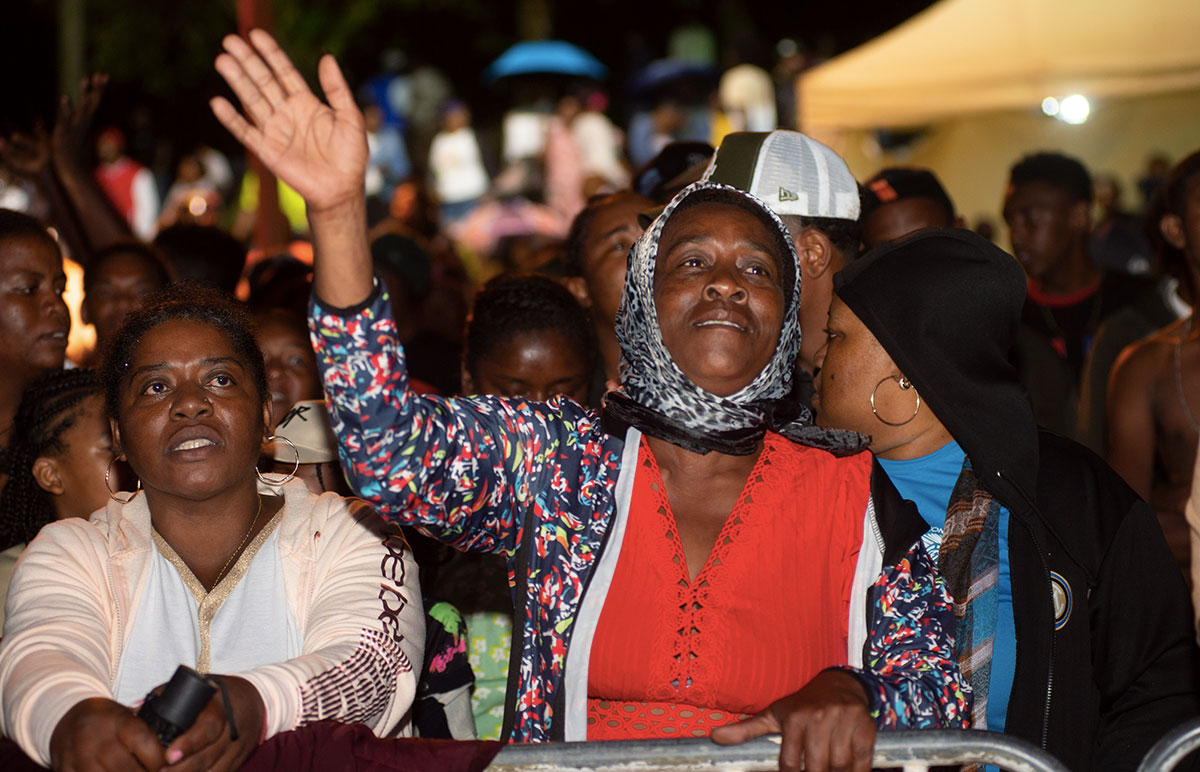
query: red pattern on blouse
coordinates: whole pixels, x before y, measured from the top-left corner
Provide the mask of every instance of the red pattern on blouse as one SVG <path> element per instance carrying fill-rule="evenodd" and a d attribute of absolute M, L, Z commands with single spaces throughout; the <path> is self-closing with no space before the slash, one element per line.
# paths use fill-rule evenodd
<path fill-rule="evenodd" d="M 759 712 L 778 699 L 797 691 L 824 668 L 846 663 L 850 593 L 862 536 L 862 525 L 869 494 L 870 454 L 839 458 L 768 433 L 762 451 L 703 568 L 691 582 L 676 524 L 656 461 L 645 441 L 641 446 L 625 538 L 592 644 L 589 667 L 588 740 L 675 736 L 706 736 L 711 728 Z"/>

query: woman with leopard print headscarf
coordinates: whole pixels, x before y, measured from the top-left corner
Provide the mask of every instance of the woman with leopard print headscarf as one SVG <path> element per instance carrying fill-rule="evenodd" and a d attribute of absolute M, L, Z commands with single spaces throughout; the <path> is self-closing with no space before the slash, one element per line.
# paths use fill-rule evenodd
<path fill-rule="evenodd" d="M 950 655 L 953 618 L 944 589 L 919 541 L 924 525 L 862 452 L 864 437 L 814 428 L 806 411 L 786 400 L 800 333 L 796 322 L 800 277 L 784 225 L 760 201 L 729 187 L 700 182 L 677 195 L 633 249 L 617 328 L 622 348 L 622 390 L 610 395 L 604 419 L 560 396 L 540 404 L 517 398 L 434 399 L 412 393 L 385 290 L 372 277 L 361 189 L 367 153 L 360 115 L 332 57 L 319 64 L 328 106 L 318 100 L 271 37 L 256 30 L 247 41 L 230 36 L 216 65 L 246 107 L 245 118 L 221 98 L 213 102 L 216 116 L 276 174 L 305 195 L 316 242 L 315 287 L 309 321 L 344 465 L 354 488 L 389 520 L 416 525 L 457 548 L 506 554 L 522 632 L 515 642 L 505 738 L 516 741 L 707 735 L 727 743 L 782 729 L 781 765 L 868 769 L 876 728 L 961 726 L 968 700 Z"/>

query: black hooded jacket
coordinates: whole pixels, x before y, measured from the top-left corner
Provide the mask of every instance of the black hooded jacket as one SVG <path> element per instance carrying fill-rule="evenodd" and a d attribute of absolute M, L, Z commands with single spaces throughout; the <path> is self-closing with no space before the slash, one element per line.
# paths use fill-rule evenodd
<path fill-rule="evenodd" d="M 1024 273 L 1011 256 L 967 230 L 929 230 L 876 248 L 835 276 L 835 293 L 867 326 L 971 460 L 980 484 L 1010 511 L 1009 554 L 1018 658 L 1004 731 L 1045 747 L 1073 770 L 1134 770 L 1149 748 L 1170 729 L 1200 714 L 1200 661 L 1193 637 L 1190 598 L 1151 509 L 1098 457 L 1079 444 L 1039 428 L 1008 356 L 1015 340 L 1025 293 Z"/>

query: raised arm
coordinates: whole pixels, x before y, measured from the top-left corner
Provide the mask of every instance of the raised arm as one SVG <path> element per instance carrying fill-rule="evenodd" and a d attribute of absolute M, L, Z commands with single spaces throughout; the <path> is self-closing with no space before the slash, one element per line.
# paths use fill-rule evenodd
<path fill-rule="evenodd" d="M 78 261 L 85 262 L 91 247 L 67 194 L 53 170 L 50 134 L 39 123 L 30 134 L 16 132 L 0 138 L 0 164 L 35 186 L 39 194 L 49 206 L 51 219 L 72 256 Z"/>
<path fill-rule="evenodd" d="M 86 268 L 94 252 L 111 244 L 135 238 L 129 226 L 113 206 L 95 179 L 87 150 L 93 119 L 107 83 L 107 76 L 96 74 L 82 79 L 80 100 L 74 105 L 66 95 L 62 97 L 53 133 L 38 125 L 31 134 L 15 133 L 0 140 L 0 161 L 33 183 L 49 204 L 54 224 L 67 245 L 71 257 Z"/>
<path fill-rule="evenodd" d="M 386 295 L 375 289 L 367 238 L 363 184 L 368 155 L 363 120 L 336 62 L 328 55 L 321 60 L 318 73 L 329 104 L 319 101 L 272 37 L 257 29 L 249 34 L 250 43 L 230 35 L 215 65 L 241 101 L 244 115 L 222 98 L 211 100 L 215 116 L 272 171 L 305 197 L 315 240 L 315 295 L 310 318 L 315 348 L 343 466 L 354 489 L 390 521 L 421 525 L 441 539 L 462 549 L 513 552 L 519 540 L 526 510 L 548 483 L 562 455 L 583 454 L 593 438 L 593 453 L 603 452 L 601 431 L 579 406 L 494 399 L 458 400 L 420 398 L 409 389 L 403 354 Z"/>
<path fill-rule="evenodd" d="M 318 74 L 328 105 L 317 98 L 277 42 L 268 33 L 258 29 L 249 32 L 249 43 L 233 34 L 223 39 L 224 52 L 216 58 L 216 68 L 240 100 L 244 115 L 221 96 L 209 102 L 218 120 L 275 175 L 304 196 L 314 240 L 314 292 L 330 306 L 345 308 L 361 303 L 372 293 L 373 274 L 367 238 L 365 195 L 363 189 L 368 153 L 363 117 L 334 58 L 328 54 L 319 61 Z"/>
<path fill-rule="evenodd" d="M 77 259 L 86 266 L 91 254 L 109 245 L 134 238 L 134 233 L 123 217 L 114 207 L 96 181 L 87 150 L 95 115 L 108 83 L 108 75 L 95 74 L 81 81 L 79 102 L 73 105 L 67 95 L 62 97 L 57 120 L 51 138 L 53 172 L 62 187 L 70 207 L 76 216 L 90 251 Z"/>

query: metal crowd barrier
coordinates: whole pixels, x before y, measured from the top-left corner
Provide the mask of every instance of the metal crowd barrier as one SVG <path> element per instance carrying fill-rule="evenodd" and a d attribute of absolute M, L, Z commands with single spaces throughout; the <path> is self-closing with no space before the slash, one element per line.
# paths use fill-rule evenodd
<path fill-rule="evenodd" d="M 779 736 L 759 738 L 738 746 L 718 746 L 706 739 L 555 743 L 535 745 L 510 745 L 502 749 L 488 768 L 488 772 L 573 772 L 585 770 L 596 772 L 771 772 L 778 769 Z M 877 735 L 872 765 L 876 768 L 901 769 L 905 772 L 924 772 L 931 767 L 967 763 L 986 763 L 1011 772 L 1069 772 L 1063 764 L 1043 750 L 1023 740 L 997 733 L 973 730 L 880 731 Z"/>
<path fill-rule="evenodd" d="M 1169 772 L 1190 753 L 1200 747 L 1200 719 L 1194 719 L 1173 729 L 1151 748 L 1140 764 L 1137 772 Z"/>

